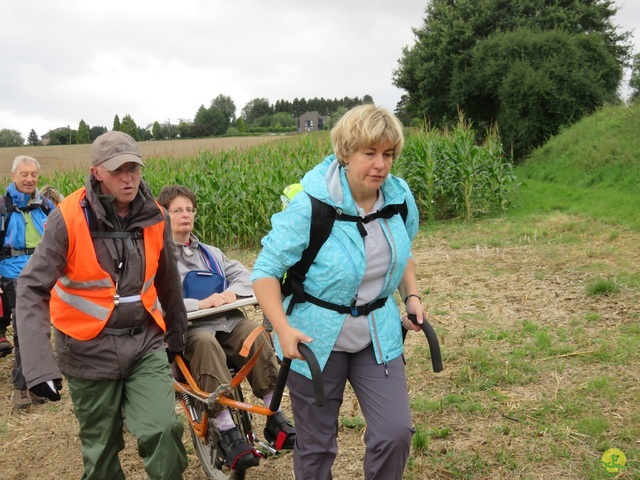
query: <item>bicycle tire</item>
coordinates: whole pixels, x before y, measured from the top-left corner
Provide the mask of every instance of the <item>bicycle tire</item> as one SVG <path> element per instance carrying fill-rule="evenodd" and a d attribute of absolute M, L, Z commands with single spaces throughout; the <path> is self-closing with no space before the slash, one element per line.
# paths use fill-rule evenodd
<path fill-rule="evenodd" d="M 209 418 L 207 427 L 206 442 L 201 439 L 195 432 L 190 423 L 189 426 L 193 444 L 202 469 L 206 476 L 211 479 L 218 480 L 245 480 L 245 470 L 231 470 L 226 466 L 224 456 L 219 447 L 220 434 L 213 419 Z M 200 420 L 204 411 L 204 404 L 199 401 L 193 401 L 192 405 Z"/>

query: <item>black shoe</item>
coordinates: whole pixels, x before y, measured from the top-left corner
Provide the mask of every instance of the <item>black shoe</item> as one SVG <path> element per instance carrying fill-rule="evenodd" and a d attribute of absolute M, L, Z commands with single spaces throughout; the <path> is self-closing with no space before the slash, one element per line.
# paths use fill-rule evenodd
<path fill-rule="evenodd" d="M 245 469 L 259 465 L 260 455 L 246 442 L 237 426 L 231 429 L 221 432 L 221 448 L 225 454 L 225 462 L 228 467 L 232 469 Z"/>
<path fill-rule="evenodd" d="M 266 426 L 264 430 L 265 438 L 271 443 L 273 443 L 276 450 L 293 449 L 295 442 L 295 430 L 291 422 L 287 419 L 282 411 L 278 411 L 267 418 Z"/>
<path fill-rule="evenodd" d="M 11 344 L 7 339 L 4 333 L 0 336 L 0 358 L 4 357 L 12 353 L 13 348 Z"/>

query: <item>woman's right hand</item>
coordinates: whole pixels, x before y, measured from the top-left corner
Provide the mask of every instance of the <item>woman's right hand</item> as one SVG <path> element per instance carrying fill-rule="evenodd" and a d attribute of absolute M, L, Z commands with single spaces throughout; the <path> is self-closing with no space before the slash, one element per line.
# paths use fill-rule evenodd
<path fill-rule="evenodd" d="M 285 358 L 304 360 L 304 357 L 298 352 L 298 343 L 311 343 L 313 339 L 297 329 L 286 324 L 276 331 L 282 353 Z"/>
<path fill-rule="evenodd" d="M 303 359 L 302 355 L 298 352 L 298 343 L 311 343 L 313 339 L 299 330 L 291 326 L 288 322 L 283 307 L 279 280 L 273 277 L 265 277 L 254 281 L 253 285 L 254 293 L 266 318 L 268 319 L 277 335 L 282 353 L 285 358 L 294 359 Z"/>

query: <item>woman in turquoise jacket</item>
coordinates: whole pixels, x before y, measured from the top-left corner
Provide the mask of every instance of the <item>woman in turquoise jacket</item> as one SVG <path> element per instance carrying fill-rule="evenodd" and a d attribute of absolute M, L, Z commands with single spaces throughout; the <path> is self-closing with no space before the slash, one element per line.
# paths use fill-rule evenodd
<path fill-rule="evenodd" d="M 402 354 L 402 328 L 420 330 L 400 312 L 393 297 L 396 290 L 404 300 L 406 312 L 415 314 L 420 324 L 426 317 L 419 294 L 411 251 L 411 244 L 418 230 L 418 213 L 415 201 L 406 182 L 390 174 L 391 166 L 401 153 L 404 141 L 400 122 L 390 112 L 372 105 L 361 105 L 347 112 L 330 132 L 335 153 L 313 169 L 301 181 L 304 191 L 295 196 L 285 210 L 272 217 L 272 230 L 262 241 L 263 248 L 256 261 L 252 275 L 254 290 L 265 315 L 274 326 L 278 355 L 294 359 L 288 383 L 297 434 L 294 452 L 294 471 L 297 479 L 331 479 L 331 467 L 337 453 L 338 416 L 347 379 L 353 387 L 366 421 L 364 473 L 366 479 L 400 480 L 408 457 L 413 429 Z M 301 257 L 310 240 L 311 196 L 330 205 L 342 213 L 363 218 L 391 205 L 406 205 L 406 219 L 397 214 L 363 223 L 336 220 L 330 235 L 319 251 L 303 282 L 305 294 L 320 301 L 296 303 L 287 316 L 291 296 L 282 300 L 279 280 Z M 313 389 L 309 371 L 297 349 L 298 342 L 308 343 L 320 362 L 327 401 L 321 409 L 313 404 Z M 372 305 L 376 307 L 366 314 L 337 312 L 332 307 Z"/>

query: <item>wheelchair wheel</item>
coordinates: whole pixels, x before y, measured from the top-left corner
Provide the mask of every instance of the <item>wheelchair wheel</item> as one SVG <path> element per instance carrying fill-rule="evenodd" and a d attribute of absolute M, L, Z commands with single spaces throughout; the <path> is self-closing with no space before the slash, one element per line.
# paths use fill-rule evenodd
<path fill-rule="evenodd" d="M 190 424 L 191 437 L 203 471 L 208 478 L 216 480 L 245 480 L 245 470 L 230 470 L 225 463 L 225 458 L 219 447 L 220 435 L 213 419 L 209 419 L 206 436 L 206 442 L 201 439 L 194 431 Z M 195 400 L 192 405 L 200 420 L 204 411 L 204 403 Z"/>

